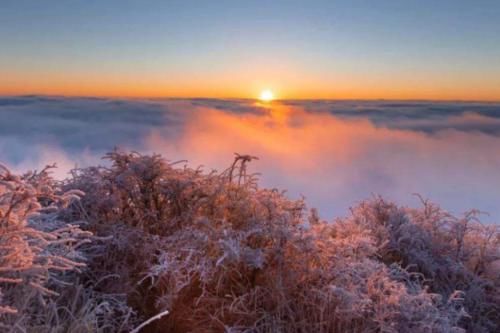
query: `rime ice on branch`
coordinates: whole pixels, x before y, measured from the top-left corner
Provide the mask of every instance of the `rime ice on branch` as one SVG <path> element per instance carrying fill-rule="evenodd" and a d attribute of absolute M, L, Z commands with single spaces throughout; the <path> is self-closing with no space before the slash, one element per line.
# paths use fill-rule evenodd
<path fill-rule="evenodd" d="M 500 284 L 498 265 L 500 258 L 500 239 L 498 226 L 481 225 L 476 210 L 457 218 L 422 198 L 422 208 L 401 207 L 378 197 L 360 203 L 351 209 L 351 215 L 329 223 L 321 220 L 316 211 L 307 209 L 304 200 L 290 200 L 283 191 L 259 188 L 255 174 L 248 174 L 247 165 L 256 157 L 237 154 L 231 166 L 223 172 L 206 172 L 169 162 L 160 156 L 114 151 L 104 157 L 110 161 L 109 166 L 73 170 L 71 177 L 57 184 L 44 171 L 18 177 L 3 168 L 0 174 L 0 272 L 3 297 L 1 318 L 5 328 L 13 324 L 7 320 L 21 313 L 27 318 L 26 327 L 35 322 L 33 304 L 42 304 L 78 277 L 74 271 L 83 270 L 83 253 L 87 257 L 85 275 L 93 286 L 84 288 L 93 307 L 92 331 L 126 331 L 134 327 L 145 332 L 430 332 L 496 332 L 499 324 Z M 92 244 L 87 245 L 89 234 L 70 221 L 87 220 L 85 228 L 95 234 Z M 134 311 L 138 315 L 135 325 L 129 325 Z M 29 300 L 31 307 L 22 307 L 24 300 Z"/>

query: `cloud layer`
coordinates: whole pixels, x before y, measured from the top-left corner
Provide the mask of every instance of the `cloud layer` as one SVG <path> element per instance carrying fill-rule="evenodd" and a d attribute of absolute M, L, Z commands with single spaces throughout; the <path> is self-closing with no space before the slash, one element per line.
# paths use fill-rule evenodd
<path fill-rule="evenodd" d="M 234 152 L 249 153 L 261 157 L 252 167 L 252 171 L 261 172 L 263 185 L 289 190 L 291 196 L 305 195 L 312 206 L 318 207 L 325 218 L 345 214 L 350 205 L 373 194 L 382 194 L 401 203 L 415 205 L 417 201 L 411 193 L 419 193 L 440 203 L 454 212 L 477 208 L 491 213 L 485 220 L 500 220 L 500 108 L 499 104 L 365 101 L 287 101 L 265 105 L 249 100 L 186 99 L 125 100 L 92 98 L 69 98 L 34 96 L 0 98 L 0 160 L 16 169 L 39 168 L 48 163 L 57 162 L 60 167 L 57 175 L 61 177 L 76 164 L 83 166 L 98 162 L 103 153 L 117 146 L 145 152 L 159 152 L 171 160 L 187 159 L 193 164 L 203 164 L 208 168 L 223 169 L 230 163 Z"/>

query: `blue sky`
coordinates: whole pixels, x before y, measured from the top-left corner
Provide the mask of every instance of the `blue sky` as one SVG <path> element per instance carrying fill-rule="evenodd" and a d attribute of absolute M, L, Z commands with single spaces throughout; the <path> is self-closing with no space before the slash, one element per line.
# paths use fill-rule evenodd
<path fill-rule="evenodd" d="M 164 95 L 211 95 L 210 86 L 220 78 L 220 95 L 252 95 L 259 85 L 275 87 L 288 97 L 340 97 L 345 94 L 349 97 L 399 97 L 454 97 L 494 99 L 495 94 L 500 92 L 500 1 L 195 1 L 15 1 L 3 0 L 0 9 L 0 42 L 3 47 L 0 56 L 0 71 L 12 79 L 0 85 L 0 93 L 25 93 L 64 92 L 68 80 L 92 83 L 102 82 L 112 93 L 130 95 L 135 82 L 142 82 L 141 95 L 147 94 L 148 86 L 164 86 Z M 93 90 L 82 84 L 81 91 L 92 94 Z M 151 88 L 152 95 L 162 93 Z M 71 92 L 79 92 L 76 86 Z"/>

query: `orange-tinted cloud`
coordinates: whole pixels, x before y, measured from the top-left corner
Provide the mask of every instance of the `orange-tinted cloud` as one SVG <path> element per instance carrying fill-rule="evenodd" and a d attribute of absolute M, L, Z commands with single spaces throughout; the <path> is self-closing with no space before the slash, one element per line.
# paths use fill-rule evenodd
<path fill-rule="evenodd" d="M 59 177 L 76 164 L 82 166 L 101 163 L 100 157 L 115 145 L 143 152 L 157 152 L 172 160 L 187 159 L 192 166 L 203 164 L 206 169 L 215 168 L 223 171 L 231 162 L 235 151 L 259 156 L 260 160 L 251 163 L 250 172 L 261 172 L 262 185 L 288 190 L 291 196 L 306 195 L 308 204 L 319 208 L 324 218 L 346 213 L 349 206 L 373 193 L 379 193 L 401 203 L 416 204 L 417 200 L 410 194 L 417 192 L 434 200 L 453 211 L 459 212 L 473 207 L 493 213 L 491 220 L 498 220 L 500 213 L 498 206 L 500 183 L 498 172 L 500 165 L 500 105 L 479 103 L 369 102 L 295 101 L 260 104 L 250 100 L 193 99 L 189 100 L 127 100 L 88 98 L 48 98 L 39 95 L 14 98 L 0 98 L 0 160 L 18 169 L 41 168 L 47 163 L 57 162 L 61 168 L 58 172 Z"/>
<path fill-rule="evenodd" d="M 300 107 L 294 107 L 277 104 L 258 113 L 233 113 L 202 107 L 190 113 L 181 136 L 172 141 L 162 139 L 161 132 L 155 130 L 146 141 L 149 149 L 180 158 L 188 158 L 191 163 L 221 168 L 228 165 L 233 152 L 246 153 L 259 156 L 260 160 L 254 163 L 252 170 L 261 172 L 264 184 L 290 190 L 293 195 L 304 194 L 328 214 L 347 208 L 355 201 L 375 193 L 380 193 L 405 203 L 415 202 L 412 193 L 420 193 L 455 207 L 458 202 L 466 209 L 473 206 L 473 192 L 477 191 L 491 195 L 499 194 L 500 182 L 495 175 L 500 165 L 500 156 L 493 154 L 494 147 L 500 147 L 500 138 L 482 133 L 446 129 L 431 135 L 421 131 L 377 127 L 366 118 L 346 119 L 335 117 L 328 113 L 307 113 Z M 485 117 L 467 115 L 452 117 L 451 123 L 458 126 L 469 121 L 489 121 Z M 486 204 L 480 208 L 490 210 L 495 208 Z"/>

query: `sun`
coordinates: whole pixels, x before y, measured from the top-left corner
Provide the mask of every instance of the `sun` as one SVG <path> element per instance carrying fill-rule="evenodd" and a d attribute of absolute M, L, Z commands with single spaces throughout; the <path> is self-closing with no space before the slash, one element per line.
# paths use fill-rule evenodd
<path fill-rule="evenodd" d="M 269 102 L 273 100 L 274 99 L 274 95 L 272 91 L 268 89 L 264 90 L 263 90 L 260 95 L 260 100 L 264 102 Z"/>

